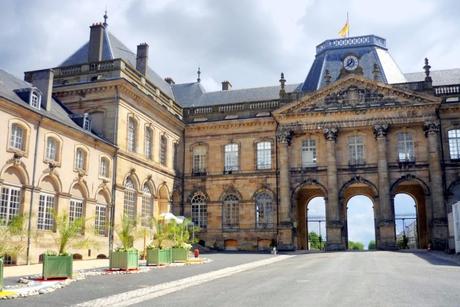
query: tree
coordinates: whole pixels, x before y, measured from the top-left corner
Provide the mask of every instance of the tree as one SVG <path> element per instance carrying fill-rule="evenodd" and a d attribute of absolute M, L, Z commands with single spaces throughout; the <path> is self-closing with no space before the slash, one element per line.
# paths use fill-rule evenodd
<path fill-rule="evenodd" d="M 374 240 L 370 240 L 372 241 L 369 241 L 368 246 L 368 250 L 376 250 L 376 244 Z"/>
<path fill-rule="evenodd" d="M 348 249 L 350 250 L 359 251 L 364 250 L 364 244 L 360 242 L 357 242 L 349 241 L 348 245 Z"/>
<path fill-rule="evenodd" d="M 316 249 L 320 250 L 324 248 L 325 244 L 325 243 L 319 235 L 318 237 L 318 234 L 314 232 L 310 232 L 308 235 L 308 240 L 310 244 L 310 249 Z"/>

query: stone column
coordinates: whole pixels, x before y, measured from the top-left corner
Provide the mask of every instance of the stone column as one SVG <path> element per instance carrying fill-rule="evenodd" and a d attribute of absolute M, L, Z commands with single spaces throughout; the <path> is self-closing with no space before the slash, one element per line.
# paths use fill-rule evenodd
<path fill-rule="evenodd" d="M 377 225 L 379 233 L 379 240 L 377 243 L 379 249 L 395 249 L 396 247 L 395 222 L 394 211 L 392 207 L 392 202 L 390 198 L 390 188 L 387 155 L 387 134 L 389 126 L 385 124 L 376 124 L 374 127 L 374 132 L 377 142 L 378 164 L 378 181 L 379 205 L 380 209 L 376 218 Z"/>
<path fill-rule="evenodd" d="M 336 150 L 335 146 L 338 133 L 338 128 L 325 128 L 323 132 L 326 139 L 327 161 L 327 183 L 328 193 L 327 197 L 328 201 L 326 205 L 326 214 L 327 250 L 340 250 L 345 249 L 345 245 L 342 239 L 342 235 L 344 223 L 340 218 L 340 206 L 338 196 L 337 168 L 336 163 Z"/>
<path fill-rule="evenodd" d="M 431 203 L 432 205 L 432 220 L 430 224 L 432 225 L 432 248 L 443 250 L 447 247 L 448 232 L 447 225 L 447 217 L 444 199 L 442 180 L 442 172 L 440 160 L 439 147 L 438 142 L 439 124 L 435 122 L 426 122 L 424 128 L 426 138 L 427 136 L 429 170 L 430 176 Z"/>
<path fill-rule="evenodd" d="M 290 181 L 289 148 L 292 137 L 292 131 L 284 129 L 280 129 L 277 134 L 278 143 L 279 179 L 279 201 L 278 214 L 279 218 L 278 233 L 279 234 L 278 241 L 278 247 L 281 249 L 294 249 L 293 240 L 292 223 L 290 215 L 291 202 L 290 195 Z"/>

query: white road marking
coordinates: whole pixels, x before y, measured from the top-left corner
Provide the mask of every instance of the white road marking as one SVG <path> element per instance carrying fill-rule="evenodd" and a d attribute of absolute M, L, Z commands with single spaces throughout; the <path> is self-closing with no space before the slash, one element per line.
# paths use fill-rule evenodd
<path fill-rule="evenodd" d="M 294 257 L 290 255 L 281 255 L 270 258 L 226 268 L 185 278 L 179 280 L 168 282 L 153 286 L 134 290 L 110 296 L 92 300 L 75 305 L 73 306 L 84 307 L 91 307 L 106 306 L 110 305 L 111 307 L 122 306 L 128 306 L 139 303 L 190 287 L 195 286 L 214 280 L 252 269 L 270 264 Z"/>

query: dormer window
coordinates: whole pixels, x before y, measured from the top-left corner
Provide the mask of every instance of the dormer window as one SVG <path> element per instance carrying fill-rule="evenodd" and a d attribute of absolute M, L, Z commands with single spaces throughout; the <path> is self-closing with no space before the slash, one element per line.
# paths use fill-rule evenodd
<path fill-rule="evenodd" d="M 32 89 L 30 96 L 30 105 L 35 108 L 38 109 L 40 109 L 41 105 L 41 96 L 37 91 L 33 91 Z"/>
<path fill-rule="evenodd" d="M 91 120 L 88 113 L 85 113 L 83 117 L 83 129 L 89 131 L 91 131 Z"/>

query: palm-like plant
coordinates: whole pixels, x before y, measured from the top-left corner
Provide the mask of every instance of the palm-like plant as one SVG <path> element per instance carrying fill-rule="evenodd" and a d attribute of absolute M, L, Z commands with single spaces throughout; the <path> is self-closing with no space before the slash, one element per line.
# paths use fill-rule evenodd
<path fill-rule="evenodd" d="M 57 234 L 56 237 L 56 241 L 58 248 L 58 255 L 67 255 L 67 246 L 78 247 L 87 245 L 87 239 L 82 240 L 81 236 L 85 220 L 83 217 L 77 218 L 70 220 L 67 212 L 63 212 L 62 214 L 53 213 L 54 218 L 56 225 Z"/>
<path fill-rule="evenodd" d="M 21 253 L 24 249 L 26 245 L 27 231 L 25 226 L 26 216 L 22 215 L 15 216 L 7 223 L 3 221 L 0 221 L 0 240 L 0 258 L 4 255 L 8 255 L 14 257 Z"/>
<path fill-rule="evenodd" d="M 117 250 L 123 251 L 127 251 L 133 248 L 134 241 L 136 234 L 136 221 L 126 216 L 122 216 L 121 224 L 116 228 L 116 233 L 121 243 L 121 247 Z"/>

